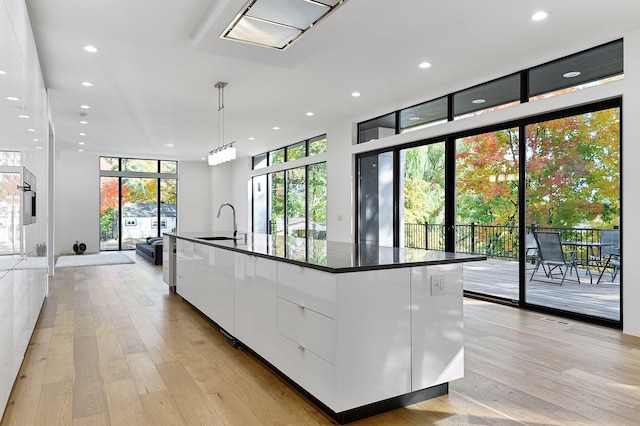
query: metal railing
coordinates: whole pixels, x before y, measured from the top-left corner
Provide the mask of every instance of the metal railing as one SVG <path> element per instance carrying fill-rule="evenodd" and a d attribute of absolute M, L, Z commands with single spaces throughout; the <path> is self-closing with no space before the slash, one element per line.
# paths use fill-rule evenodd
<path fill-rule="evenodd" d="M 491 258 L 514 260 L 519 259 L 519 243 L 520 227 L 510 225 L 480 225 L 473 223 L 469 224 L 456 224 L 456 251 L 460 253 L 481 254 Z M 445 232 L 444 224 L 437 224 L 425 223 L 423 224 L 405 224 L 404 247 L 444 250 Z M 526 227 L 526 232 L 540 231 L 559 232 L 563 241 L 568 240 L 582 242 L 598 242 L 603 229 L 595 228 L 577 228 L 545 227 L 533 225 Z M 578 247 L 577 258 L 584 261 L 591 254 L 586 247 Z"/>

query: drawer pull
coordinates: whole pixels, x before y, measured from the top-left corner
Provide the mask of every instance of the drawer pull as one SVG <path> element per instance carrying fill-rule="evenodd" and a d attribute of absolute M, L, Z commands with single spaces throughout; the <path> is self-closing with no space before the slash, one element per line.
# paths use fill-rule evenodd
<path fill-rule="evenodd" d="M 302 351 L 305 351 L 306 348 L 302 345 L 298 345 L 298 349 Z"/>
<path fill-rule="evenodd" d="M 298 309 L 303 310 L 305 309 L 305 306 L 301 305 L 297 305 Z"/>

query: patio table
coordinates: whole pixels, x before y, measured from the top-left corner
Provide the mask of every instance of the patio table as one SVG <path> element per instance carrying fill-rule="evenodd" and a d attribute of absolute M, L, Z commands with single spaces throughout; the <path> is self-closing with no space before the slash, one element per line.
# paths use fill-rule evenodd
<path fill-rule="evenodd" d="M 588 250 L 588 252 L 585 265 L 586 265 L 586 273 L 588 273 L 590 277 L 590 283 L 593 284 L 593 276 L 590 267 L 590 255 L 594 254 L 594 249 L 599 248 L 606 247 L 614 245 L 613 243 L 603 242 L 595 241 L 597 242 L 570 240 L 568 241 L 562 241 L 562 245 L 570 246 L 575 247 L 586 247 Z"/>

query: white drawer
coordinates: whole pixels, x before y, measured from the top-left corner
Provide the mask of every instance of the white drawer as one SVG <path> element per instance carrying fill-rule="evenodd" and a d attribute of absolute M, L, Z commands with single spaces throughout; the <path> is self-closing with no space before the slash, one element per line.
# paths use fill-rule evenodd
<path fill-rule="evenodd" d="M 278 262 L 278 296 L 299 305 L 309 308 L 332 318 L 335 318 L 336 304 L 336 282 L 335 275 L 330 273 L 286 263 Z"/>
<path fill-rule="evenodd" d="M 278 361 L 279 369 L 290 378 L 330 408 L 335 408 L 336 388 L 336 371 L 335 366 L 322 359 L 310 351 L 300 348 L 298 344 L 279 334 L 278 339 Z"/>
<path fill-rule="evenodd" d="M 335 320 L 310 309 L 302 307 L 284 299 L 278 298 L 278 332 L 294 342 L 319 356 L 330 363 L 335 364 L 336 354 L 336 329 Z"/>

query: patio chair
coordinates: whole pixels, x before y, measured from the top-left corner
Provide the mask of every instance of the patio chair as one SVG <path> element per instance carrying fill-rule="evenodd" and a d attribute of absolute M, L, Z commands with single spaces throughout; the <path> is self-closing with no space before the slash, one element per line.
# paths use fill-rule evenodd
<path fill-rule="evenodd" d="M 539 254 L 538 245 L 534 235 L 529 233 L 525 237 L 525 258 L 526 263 L 530 263 L 537 266 L 539 261 Z M 542 265 L 546 276 L 548 276 L 546 269 L 544 265 Z"/>
<path fill-rule="evenodd" d="M 607 258 L 606 262 L 603 265 L 598 279 L 596 284 L 599 284 L 606 270 L 610 268 L 611 278 L 611 282 L 614 281 L 620 269 L 621 265 L 621 261 L 620 254 L 618 248 L 617 253 L 610 253 Z"/>
<path fill-rule="evenodd" d="M 533 232 L 538 245 L 539 255 L 539 260 L 531 276 L 530 281 L 538 270 L 540 265 L 547 266 L 545 273 L 548 278 L 554 279 L 554 273 L 563 275 L 560 285 L 562 285 L 568 272 L 573 268 L 575 269 L 578 283 L 580 283 L 575 254 L 575 251 L 564 252 L 559 232 Z"/>
<path fill-rule="evenodd" d="M 606 230 L 602 230 L 600 236 L 600 243 L 611 244 L 600 247 L 596 253 L 590 254 L 589 259 L 591 263 L 597 266 L 599 272 L 606 270 L 605 266 L 611 259 L 611 255 L 617 255 L 619 258 L 620 248 L 620 229 L 608 229 Z"/>

